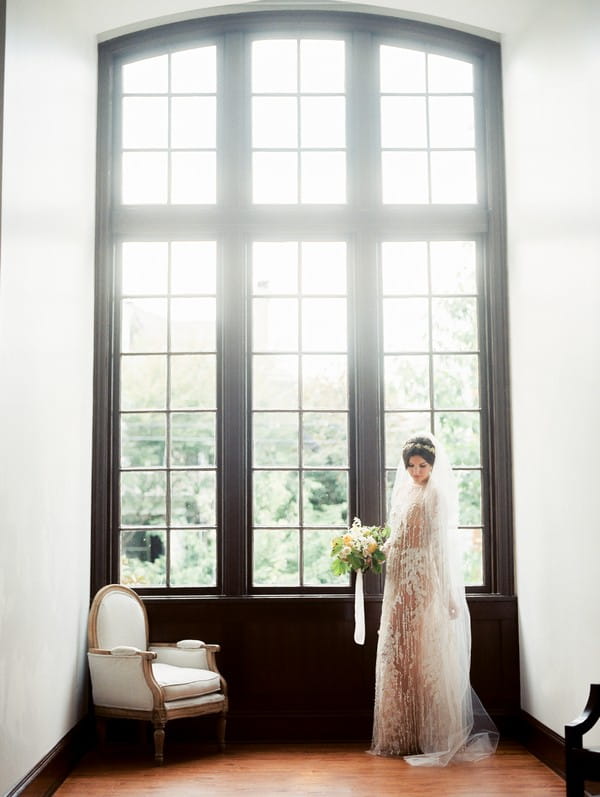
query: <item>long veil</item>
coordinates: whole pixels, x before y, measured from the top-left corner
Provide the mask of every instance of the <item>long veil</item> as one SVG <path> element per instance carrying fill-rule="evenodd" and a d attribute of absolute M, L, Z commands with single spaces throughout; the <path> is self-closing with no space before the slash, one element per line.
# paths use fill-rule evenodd
<path fill-rule="evenodd" d="M 471 633 L 469 613 L 466 598 L 458 529 L 458 493 L 451 465 L 443 446 L 432 434 L 426 433 L 435 447 L 435 462 L 429 479 L 424 488 L 424 520 L 431 533 L 434 567 L 432 586 L 420 629 L 420 671 L 424 686 L 419 725 L 419 754 L 404 756 L 410 765 L 445 766 L 450 760 L 474 761 L 495 752 L 500 735 L 470 684 Z M 388 521 L 393 534 L 398 527 L 401 510 L 412 481 L 401 460 L 393 488 Z"/>

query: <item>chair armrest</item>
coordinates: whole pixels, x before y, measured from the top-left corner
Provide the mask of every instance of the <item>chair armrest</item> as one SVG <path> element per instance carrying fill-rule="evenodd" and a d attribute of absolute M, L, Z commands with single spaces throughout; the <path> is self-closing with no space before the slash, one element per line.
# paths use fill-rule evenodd
<path fill-rule="evenodd" d="M 106 707 L 141 710 L 150 710 L 164 701 L 161 688 L 152 675 L 152 662 L 157 655 L 151 651 L 119 652 L 119 648 L 112 650 L 91 648 L 88 652 L 88 660 L 92 685 L 93 701 L 95 705 Z"/>
<path fill-rule="evenodd" d="M 112 649 L 90 648 L 88 654 L 113 656 L 118 658 L 127 657 L 139 657 L 143 659 L 153 660 L 157 658 L 156 653 L 149 651 L 143 651 L 132 647 L 124 646 L 120 646 Z"/>
<path fill-rule="evenodd" d="M 198 647 L 181 646 L 181 643 L 152 643 L 148 648 L 157 655 L 157 660 L 161 663 L 184 667 L 189 667 L 217 671 L 214 659 L 214 653 L 221 649 L 218 645 L 211 645 L 198 641 Z"/>
<path fill-rule="evenodd" d="M 581 715 L 569 723 L 565 725 L 565 741 L 568 747 L 582 747 L 582 736 L 589 731 L 596 723 L 600 717 L 600 684 L 591 684 L 588 699 L 585 707 Z"/>

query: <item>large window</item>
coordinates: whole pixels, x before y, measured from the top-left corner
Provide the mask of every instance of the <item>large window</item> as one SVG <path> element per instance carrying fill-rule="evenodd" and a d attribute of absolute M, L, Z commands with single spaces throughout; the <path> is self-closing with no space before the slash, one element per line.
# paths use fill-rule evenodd
<path fill-rule="evenodd" d="M 350 582 L 330 572 L 330 539 L 358 515 L 366 523 L 382 523 L 403 440 L 412 433 L 430 429 L 449 446 L 458 479 L 465 576 L 472 591 L 510 591 L 510 510 L 500 96 L 498 46 L 477 38 L 412 23 L 357 14 L 280 14 L 217 17 L 128 36 L 100 46 L 100 73 L 94 564 L 96 582 L 120 581 L 150 592 L 203 594 L 302 593 L 347 592 Z"/>

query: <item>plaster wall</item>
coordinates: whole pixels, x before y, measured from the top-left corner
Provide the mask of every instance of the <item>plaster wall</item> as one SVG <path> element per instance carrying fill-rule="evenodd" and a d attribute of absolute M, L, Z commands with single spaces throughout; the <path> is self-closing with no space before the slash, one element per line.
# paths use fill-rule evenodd
<path fill-rule="evenodd" d="M 598 399 L 600 392 L 600 161 L 600 112 L 596 94 L 600 78 L 600 8 L 594 0 L 550 0 L 529 25 L 503 38 L 508 205 L 508 246 L 511 341 L 515 524 L 523 710 L 557 733 L 564 736 L 564 724 L 579 715 L 586 701 L 589 685 L 600 678 L 600 584 L 597 565 L 600 560 L 600 462 L 596 455 L 600 438 Z M 599 744 L 600 729 L 589 735 Z"/>
<path fill-rule="evenodd" d="M 0 734 L 0 793 L 4 793 L 33 768 L 81 717 L 85 709 L 85 627 L 89 593 L 90 521 L 90 454 L 91 450 L 94 199 L 95 48 L 93 40 L 81 38 L 83 17 L 65 2 L 47 3 L 23 1 L 7 3 L 6 72 L 5 76 L 2 229 L 0 273 Z"/>

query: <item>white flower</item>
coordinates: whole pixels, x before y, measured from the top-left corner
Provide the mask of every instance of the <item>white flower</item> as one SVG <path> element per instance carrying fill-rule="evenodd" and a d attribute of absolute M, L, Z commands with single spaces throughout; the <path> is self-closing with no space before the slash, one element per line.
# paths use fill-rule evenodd
<path fill-rule="evenodd" d="M 340 551 L 338 555 L 341 561 L 346 561 L 352 550 L 352 548 L 351 547 L 346 545 Z"/>

